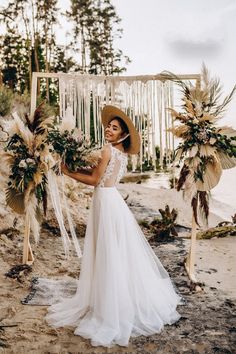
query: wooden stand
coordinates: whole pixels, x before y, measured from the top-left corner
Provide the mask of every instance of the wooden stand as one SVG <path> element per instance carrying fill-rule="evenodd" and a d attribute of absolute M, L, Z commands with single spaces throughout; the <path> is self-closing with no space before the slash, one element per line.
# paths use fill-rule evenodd
<path fill-rule="evenodd" d="M 197 291 L 201 291 L 202 289 L 199 285 L 199 283 L 195 275 L 195 264 L 196 244 L 196 233 L 197 225 L 193 214 L 192 217 L 192 222 L 191 241 L 189 253 L 185 261 L 184 265 L 189 277 L 189 278 L 194 285 L 195 283 L 195 290 Z"/>
<path fill-rule="evenodd" d="M 30 222 L 28 218 L 29 217 L 25 217 L 25 228 L 24 235 L 23 252 L 23 264 L 32 265 L 34 261 L 33 253 L 31 247 L 29 239 L 30 233 Z"/>

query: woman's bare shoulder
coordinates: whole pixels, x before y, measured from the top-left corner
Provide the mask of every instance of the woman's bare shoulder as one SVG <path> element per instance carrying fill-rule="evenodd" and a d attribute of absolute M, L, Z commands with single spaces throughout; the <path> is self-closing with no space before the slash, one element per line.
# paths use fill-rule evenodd
<path fill-rule="evenodd" d="M 102 147 L 101 151 L 103 156 L 106 157 L 110 157 L 111 155 L 111 146 L 108 142 L 108 144 L 106 144 Z"/>

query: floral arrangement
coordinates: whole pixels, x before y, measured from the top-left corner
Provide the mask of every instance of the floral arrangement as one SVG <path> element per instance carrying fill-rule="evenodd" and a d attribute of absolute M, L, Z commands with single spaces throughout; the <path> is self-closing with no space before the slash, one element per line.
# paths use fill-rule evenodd
<path fill-rule="evenodd" d="M 33 232 L 37 241 L 39 237 L 39 221 L 42 213 L 41 208 L 46 215 L 47 203 L 47 191 L 46 187 L 47 181 L 47 173 L 48 165 L 47 160 L 49 153 L 49 147 L 45 143 L 48 130 L 47 125 L 51 122 L 53 118 L 46 118 L 42 103 L 36 110 L 31 120 L 26 114 L 23 120 L 16 112 L 12 114 L 13 119 L 6 122 L 4 128 L 8 135 L 8 137 L 3 156 L 8 165 L 10 170 L 9 179 L 6 190 L 6 202 L 14 211 L 20 214 L 28 214 Z"/>
<path fill-rule="evenodd" d="M 46 215 L 48 192 L 53 193 L 48 186 L 48 173 L 57 166 L 59 167 L 62 159 L 73 171 L 79 168 L 93 168 L 99 162 L 100 156 L 100 152 L 93 149 L 92 145 L 83 138 L 81 132 L 75 128 L 75 121 L 69 110 L 63 119 L 58 119 L 53 116 L 48 117 L 43 102 L 35 111 L 34 115 L 31 119 L 26 115 L 22 118 L 16 112 L 11 115 L 13 119 L 5 122 L 4 127 L 4 132 L 7 132 L 8 136 L 4 150 L 3 156 L 9 167 L 9 177 L 6 190 L 6 202 L 16 213 L 28 215 L 30 222 L 30 226 L 34 234 L 36 241 L 38 241 L 40 228 L 39 224 L 42 217 L 42 210 Z"/>
<path fill-rule="evenodd" d="M 82 169 L 90 169 L 96 167 L 101 157 L 101 152 L 97 149 L 95 145 L 84 138 L 81 132 L 78 128 L 73 128 L 70 130 L 67 129 L 62 131 L 61 129 L 60 122 L 59 123 L 50 127 L 47 139 L 47 143 L 51 145 L 53 149 L 54 153 L 58 154 L 62 161 L 67 165 L 70 170 L 75 171 Z"/>
<path fill-rule="evenodd" d="M 219 127 L 215 125 L 222 116 L 227 106 L 231 100 L 236 90 L 236 85 L 231 92 L 223 101 L 219 102 L 223 91 L 218 78 L 210 79 L 208 69 L 203 64 L 202 73 L 202 88 L 199 84 L 194 85 L 190 82 L 185 82 L 181 80 L 173 74 L 168 72 L 164 73 L 164 77 L 172 80 L 179 85 L 183 94 L 183 103 L 182 107 L 183 111 L 180 113 L 173 109 L 168 107 L 174 121 L 178 121 L 181 123 L 169 129 L 177 138 L 182 139 L 175 152 L 175 161 L 179 162 L 183 161 L 183 165 L 180 174 L 177 185 L 177 191 L 184 187 L 184 193 L 190 198 L 194 213 L 195 220 L 198 224 L 198 208 L 202 213 L 203 218 L 207 220 L 209 212 L 209 191 L 217 185 L 220 179 L 222 173 L 222 169 L 228 169 L 236 166 L 236 131 L 230 127 L 226 126 Z"/>

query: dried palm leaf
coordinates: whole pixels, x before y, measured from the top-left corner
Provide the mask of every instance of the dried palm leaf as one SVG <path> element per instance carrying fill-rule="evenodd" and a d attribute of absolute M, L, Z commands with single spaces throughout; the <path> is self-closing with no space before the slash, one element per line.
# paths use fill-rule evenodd
<path fill-rule="evenodd" d="M 217 185 L 219 181 L 222 174 L 222 170 L 221 163 L 215 159 L 213 161 L 209 161 L 206 166 L 206 168 L 203 177 L 203 182 L 199 180 L 196 181 L 196 187 L 198 191 L 209 191 Z"/>
<path fill-rule="evenodd" d="M 223 169 L 229 169 L 235 167 L 236 167 L 236 159 L 235 157 L 231 157 L 227 154 L 223 153 L 225 152 L 219 151 L 218 150 L 218 154 L 222 168 Z"/>
<path fill-rule="evenodd" d="M 217 118 L 211 114 L 209 113 L 203 113 L 203 116 L 201 117 L 199 117 L 199 122 L 206 121 L 213 122 L 217 120 Z"/>
<path fill-rule="evenodd" d="M 214 156 L 215 158 L 216 154 L 216 148 L 208 144 L 203 144 L 205 145 L 200 145 L 199 148 L 199 152 L 200 156 Z"/>
<path fill-rule="evenodd" d="M 198 150 L 199 150 L 198 146 L 194 146 L 189 150 L 188 154 L 190 158 L 191 156 L 191 158 L 196 156 L 198 154 Z"/>
<path fill-rule="evenodd" d="M 190 90 L 193 86 L 191 82 L 189 81 L 185 82 L 178 77 L 178 76 L 171 72 L 167 71 L 163 71 L 161 74 L 161 75 L 163 78 L 163 80 L 170 80 L 178 85 L 181 89 L 181 90 L 186 98 L 188 99 L 190 95 Z"/>
<path fill-rule="evenodd" d="M 186 179 L 185 184 L 184 194 L 184 198 L 189 199 L 187 200 L 192 200 L 192 198 L 196 195 L 197 191 L 196 185 L 194 177 L 194 172 L 191 170 Z"/>
<path fill-rule="evenodd" d="M 226 108 L 231 101 L 236 90 L 236 85 L 235 85 L 229 95 L 225 97 L 225 98 L 221 105 L 218 106 L 215 110 L 213 114 L 216 116 L 220 116 L 225 112 Z"/>
<path fill-rule="evenodd" d="M 196 171 L 198 167 L 201 162 L 201 158 L 197 156 L 193 156 L 195 157 L 190 157 L 185 159 L 185 164 L 188 166 L 192 173 L 194 173 L 194 171 Z"/>
<path fill-rule="evenodd" d="M 211 137 L 209 141 L 210 146 L 211 145 L 214 145 L 216 143 L 217 139 L 212 137 Z"/>
<path fill-rule="evenodd" d="M 19 214 L 24 214 L 25 210 L 24 197 L 24 193 L 21 193 L 15 189 L 11 187 L 8 187 L 6 190 L 6 202 L 9 207 L 14 211 Z"/>
<path fill-rule="evenodd" d="M 189 131 L 189 127 L 185 125 L 179 125 L 181 126 L 173 127 L 166 130 L 169 131 L 173 133 L 176 137 L 181 137 L 181 138 L 185 136 L 185 134 Z"/>
<path fill-rule="evenodd" d="M 223 126 L 217 129 L 216 130 L 217 133 L 222 135 L 226 135 L 229 138 L 236 137 L 236 130 L 231 127 L 225 126 Z"/>

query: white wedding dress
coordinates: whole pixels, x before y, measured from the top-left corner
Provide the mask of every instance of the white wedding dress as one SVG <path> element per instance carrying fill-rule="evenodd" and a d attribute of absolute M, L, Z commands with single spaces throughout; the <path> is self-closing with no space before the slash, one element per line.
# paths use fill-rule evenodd
<path fill-rule="evenodd" d="M 123 346 L 128 346 L 130 336 L 149 335 L 160 332 L 165 324 L 171 325 L 181 317 L 175 307 L 181 303 L 182 298 L 176 292 L 169 276 L 147 241 L 132 213 L 118 191 L 116 186 L 126 170 L 127 164 L 127 155 L 109 144 L 111 151 L 111 157 L 100 183 L 95 187 L 90 210 L 86 232 L 80 276 L 77 282 L 77 289 L 75 295 L 70 298 L 65 298 L 49 307 L 46 319 L 52 327 L 75 326 L 75 334 L 90 339 L 93 346 L 100 346 L 110 347 L 116 344 Z"/>

